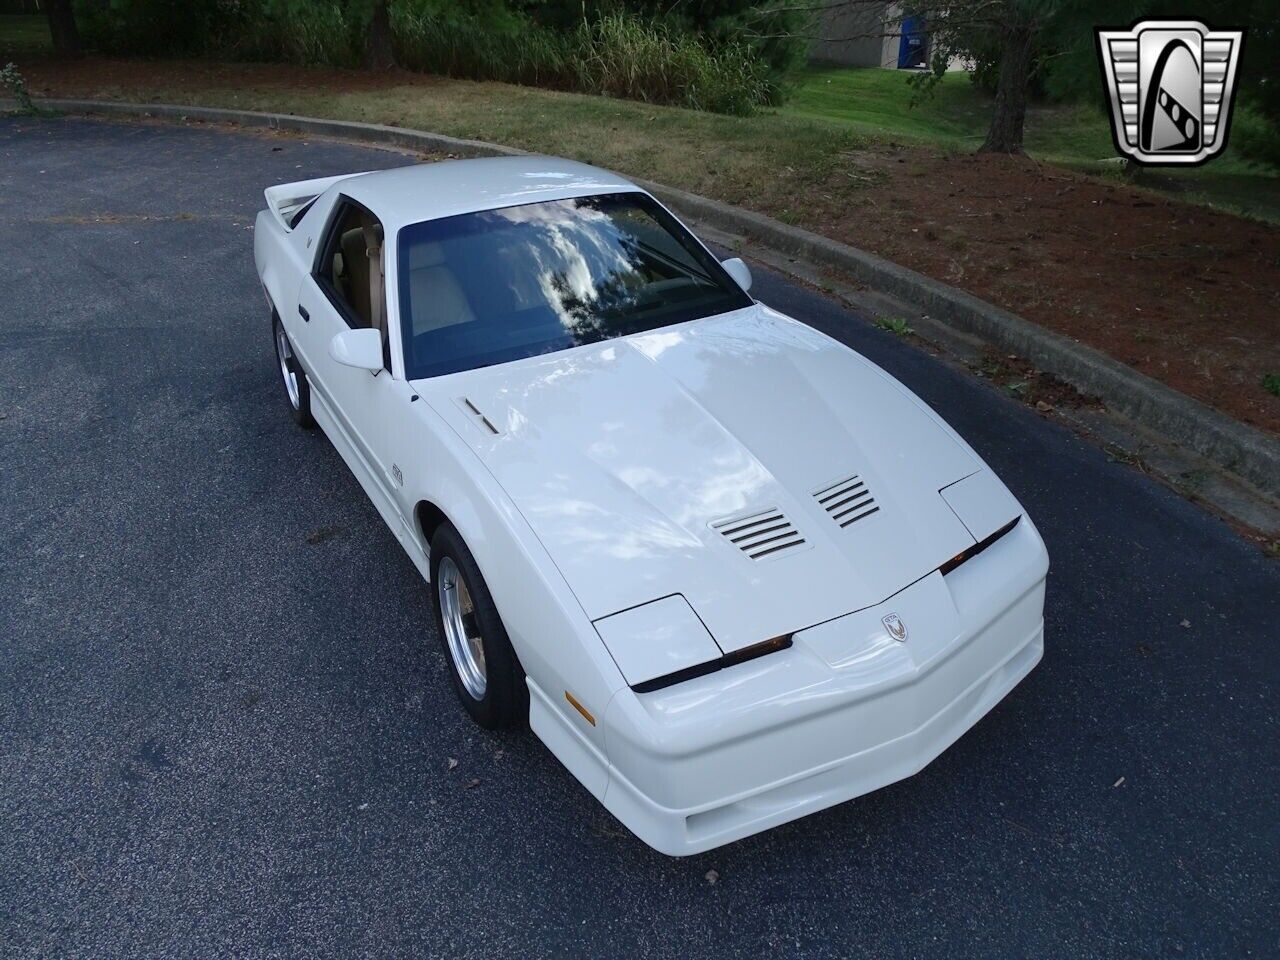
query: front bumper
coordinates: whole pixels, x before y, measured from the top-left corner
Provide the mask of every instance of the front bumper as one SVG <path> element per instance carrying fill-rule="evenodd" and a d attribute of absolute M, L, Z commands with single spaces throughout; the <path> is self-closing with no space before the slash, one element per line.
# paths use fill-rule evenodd
<path fill-rule="evenodd" d="M 651 694 L 619 693 L 603 718 L 608 766 L 604 805 L 642 839 L 663 853 L 683 855 L 704 851 L 863 794 L 918 772 L 978 721 L 1038 664 L 1043 652 L 1043 609 L 1047 554 L 1033 526 L 1026 521 L 988 551 L 944 577 L 935 572 L 877 606 L 795 634 L 792 648 Z M 896 613 L 909 628 L 905 643 L 889 638 L 882 618 Z"/>

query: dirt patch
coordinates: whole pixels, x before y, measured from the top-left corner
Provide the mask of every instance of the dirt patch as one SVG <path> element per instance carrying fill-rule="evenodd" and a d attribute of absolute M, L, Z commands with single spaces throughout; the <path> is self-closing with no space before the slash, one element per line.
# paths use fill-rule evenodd
<path fill-rule="evenodd" d="M 1008 394 L 1033 406 L 1043 413 L 1058 409 L 1100 408 L 1102 404 L 1098 398 L 1081 392 L 1056 376 L 1038 369 L 1028 361 L 1015 355 L 1006 355 L 989 348 L 972 368 L 978 375 L 990 380 Z"/>
<path fill-rule="evenodd" d="M 636 173 L 741 203 L 731 184 L 744 179 L 760 185 L 745 205 L 904 264 L 1108 353 L 1124 363 L 1255 427 L 1280 434 L 1280 399 L 1264 388 L 1264 378 L 1280 372 L 1280 228 L 1183 202 L 1118 182 L 1109 182 L 1024 159 L 945 155 L 918 147 L 833 148 L 820 168 L 790 172 L 760 163 L 704 182 L 681 182 L 667 167 L 663 132 L 629 124 L 607 135 L 636 140 L 628 154 Z M 442 98 L 454 82 L 416 74 L 304 69 L 281 65 L 181 63 L 89 59 L 71 64 L 31 61 L 23 67 L 36 94 L 145 100 L 177 94 L 234 107 L 249 90 L 287 110 L 291 98 L 325 89 L 341 93 L 348 113 L 372 121 L 397 123 L 396 115 L 381 107 L 377 92 L 410 87 L 429 101 L 434 87 Z M 575 138 L 590 143 L 593 124 L 621 122 L 582 112 L 575 121 Z M 719 119 L 711 115 L 696 130 L 708 145 L 716 142 Z M 764 189 L 781 178 L 794 180 L 792 191 Z M 745 157 L 728 142 L 723 155 Z M 605 164 L 630 170 L 626 161 Z M 797 203 L 796 191 L 813 202 Z"/>
<path fill-rule="evenodd" d="M 1179 202 L 1121 183 L 1109 183 L 1024 159 L 973 156 L 947 157 L 903 149 L 883 152 L 877 168 L 887 176 L 850 207 L 809 226 L 822 233 L 869 250 L 948 283 L 1101 350 L 1140 371 L 1262 429 L 1280 433 L 1280 399 L 1263 388 L 1264 377 L 1280 370 L 1280 228 Z"/>

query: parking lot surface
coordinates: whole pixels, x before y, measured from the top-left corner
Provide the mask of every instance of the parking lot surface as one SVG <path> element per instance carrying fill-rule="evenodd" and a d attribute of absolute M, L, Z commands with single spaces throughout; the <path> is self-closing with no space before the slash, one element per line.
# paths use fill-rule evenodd
<path fill-rule="evenodd" d="M 528 731 L 494 735 L 475 729 L 453 697 L 422 581 L 324 435 L 297 430 L 286 412 L 252 253 L 252 220 L 270 183 L 405 164 L 406 156 L 356 146 L 202 128 L 52 119 L 0 119 L 0 247 L 8 264 L 0 319 L 0 954 L 6 956 L 825 957 L 1270 957 L 1278 955 L 1280 566 L 1192 504 L 1024 407 L 818 295 L 757 268 L 757 297 L 847 342 L 912 387 L 977 448 L 1032 513 L 1051 554 L 1045 661 L 993 712 L 923 773 L 877 793 L 707 854 L 677 861 L 648 850 L 607 814 Z"/>

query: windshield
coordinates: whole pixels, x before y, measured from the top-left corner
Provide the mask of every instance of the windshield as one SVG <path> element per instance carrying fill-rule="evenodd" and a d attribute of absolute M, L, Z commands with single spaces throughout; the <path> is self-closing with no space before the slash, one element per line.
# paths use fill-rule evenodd
<path fill-rule="evenodd" d="M 423 222 L 401 229 L 398 240 L 399 296 L 407 378 L 431 377 L 561 350 L 743 308 L 752 302 L 701 245 L 651 198 L 636 192 L 519 205 Z"/>

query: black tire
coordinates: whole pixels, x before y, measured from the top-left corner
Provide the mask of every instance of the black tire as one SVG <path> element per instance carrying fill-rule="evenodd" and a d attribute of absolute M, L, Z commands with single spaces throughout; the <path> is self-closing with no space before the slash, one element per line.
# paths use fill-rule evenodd
<path fill-rule="evenodd" d="M 431 588 L 438 635 L 448 663 L 455 691 L 466 710 L 477 724 L 487 729 L 497 729 L 526 722 L 528 717 L 528 693 L 525 676 L 483 577 L 471 553 L 455 528 L 445 521 L 436 531 L 431 542 Z M 471 602 L 473 619 L 483 651 L 484 677 L 483 693 L 478 696 L 468 686 L 457 658 L 452 650 L 445 622 L 443 594 L 448 591 L 441 575 L 441 568 L 447 560 L 453 564 L 452 576 L 462 578 Z"/>
<path fill-rule="evenodd" d="M 309 429 L 316 426 L 310 407 L 310 393 L 307 378 L 293 351 L 292 345 L 276 311 L 272 310 L 272 333 L 281 385 L 285 395 L 285 401 L 292 417 L 299 426 Z M 296 393 L 296 399 L 291 390 L 288 379 L 291 375 Z"/>

